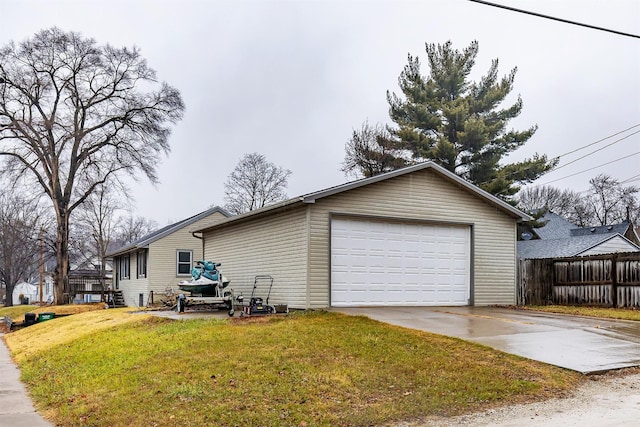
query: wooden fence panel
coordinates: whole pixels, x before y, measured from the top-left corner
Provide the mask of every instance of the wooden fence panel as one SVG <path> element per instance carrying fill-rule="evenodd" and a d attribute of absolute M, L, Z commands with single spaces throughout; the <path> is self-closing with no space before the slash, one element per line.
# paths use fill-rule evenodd
<path fill-rule="evenodd" d="M 537 259 L 519 260 L 518 266 L 517 305 L 536 305 L 559 304 L 626 307 L 640 307 L 640 252 L 613 254 L 554 259 Z"/>
<path fill-rule="evenodd" d="M 517 305 L 546 305 L 553 302 L 553 260 L 546 259 L 544 260 L 520 260 L 518 277 L 519 285 L 517 289 Z"/>

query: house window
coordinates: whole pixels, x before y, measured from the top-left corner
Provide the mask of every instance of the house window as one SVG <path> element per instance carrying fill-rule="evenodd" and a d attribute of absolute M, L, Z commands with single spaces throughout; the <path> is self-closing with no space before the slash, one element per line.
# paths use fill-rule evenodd
<path fill-rule="evenodd" d="M 139 251 L 136 256 L 137 266 L 137 278 L 145 278 L 147 274 L 147 251 Z"/>
<path fill-rule="evenodd" d="M 119 267 L 120 279 L 129 279 L 130 277 L 130 255 L 126 254 L 128 255 L 123 255 L 120 259 Z"/>
<path fill-rule="evenodd" d="M 177 250 L 177 275 L 190 275 L 191 270 L 192 266 L 192 262 L 193 254 L 191 250 Z"/>

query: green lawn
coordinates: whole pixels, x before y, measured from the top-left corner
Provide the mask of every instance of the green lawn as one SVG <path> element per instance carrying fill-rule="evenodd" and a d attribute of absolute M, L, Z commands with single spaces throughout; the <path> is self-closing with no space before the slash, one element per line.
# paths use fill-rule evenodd
<path fill-rule="evenodd" d="M 123 309 L 96 311 L 52 320 L 8 334 L 5 338 L 22 370 L 23 378 L 39 409 L 54 423 L 65 426 L 197 426 L 220 425 L 255 426 L 376 425 L 430 415 L 452 415 L 501 404 L 547 398 L 564 393 L 582 379 L 577 374 L 459 340 L 392 326 L 368 319 L 321 311 L 250 319 L 176 321 L 129 313 Z"/>

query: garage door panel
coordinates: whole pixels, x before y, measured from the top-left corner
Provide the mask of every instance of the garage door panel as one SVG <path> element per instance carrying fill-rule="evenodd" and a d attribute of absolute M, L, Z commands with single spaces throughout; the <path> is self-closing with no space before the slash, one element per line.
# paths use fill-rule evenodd
<path fill-rule="evenodd" d="M 331 242 L 331 298 L 333 306 L 384 305 L 468 305 L 470 296 L 470 230 L 469 226 L 445 225 L 408 224 L 350 219 L 334 219 L 332 223 Z"/>

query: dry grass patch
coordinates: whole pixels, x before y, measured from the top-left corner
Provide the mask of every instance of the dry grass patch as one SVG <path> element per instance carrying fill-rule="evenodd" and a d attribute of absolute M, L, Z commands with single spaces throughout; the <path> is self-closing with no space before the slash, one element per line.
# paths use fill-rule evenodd
<path fill-rule="evenodd" d="M 88 335 L 92 335 L 119 325 L 138 321 L 142 318 L 148 318 L 148 315 L 129 314 L 130 309 L 124 308 L 103 310 L 94 310 L 80 312 L 75 315 L 56 318 L 21 329 L 6 335 L 5 340 L 10 349 L 14 358 L 18 363 L 33 355 L 45 353 L 52 348 L 63 348 L 71 343 Z M 56 306 L 56 308 L 67 307 L 82 307 L 78 306 Z M 69 310 L 64 310 L 62 314 L 68 314 Z M 40 309 L 32 311 L 38 312 Z"/>
<path fill-rule="evenodd" d="M 640 321 L 640 310 L 633 308 L 610 308 L 596 307 L 574 306 L 561 306 L 551 305 L 549 306 L 530 306 L 518 307 L 526 310 L 530 310 L 555 313 L 604 318 L 626 320 Z"/>
<path fill-rule="evenodd" d="M 113 319 L 110 328 L 96 330 L 95 322 L 105 320 L 90 313 L 60 319 L 58 325 L 68 329 L 56 335 L 76 334 L 73 339 L 61 339 L 32 350 L 29 342 L 38 342 L 54 331 L 55 320 L 11 334 L 7 340 L 21 366 L 24 379 L 37 405 L 56 424 L 67 426 L 130 426 L 284 425 L 299 426 L 374 425 L 432 415 L 459 414 L 488 406 L 556 396 L 570 390 L 582 377 L 568 371 L 498 352 L 485 347 L 460 340 L 392 326 L 365 318 L 325 312 L 296 314 L 243 321 L 211 320 L 174 321 L 142 315 L 130 315 L 120 310 L 105 310 L 117 318 L 128 318 L 128 322 Z M 90 333 L 72 332 L 89 327 Z M 11 336 L 21 334 L 20 341 Z"/>
<path fill-rule="evenodd" d="M 0 318 L 8 317 L 15 322 L 22 321 L 24 320 L 24 313 L 30 312 L 38 308 L 38 306 L 26 305 L 15 305 L 17 306 L 5 307 L 0 308 Z"/>
<path fill-rule="evenodd" d="M 58 315 L 69 315 L 82 313 L 90 311 L 104 310 L 105 304 L 103 303 L 94 303 L 92 304 L 58 305 L 48 305 L 43 306 L 33 305 L 22 305 L 0 308 L 0 317 L 8 316 L 15 322 L 24 322 L 24 314 L 29 312 L 38 313 L 54 313 Z"/>

